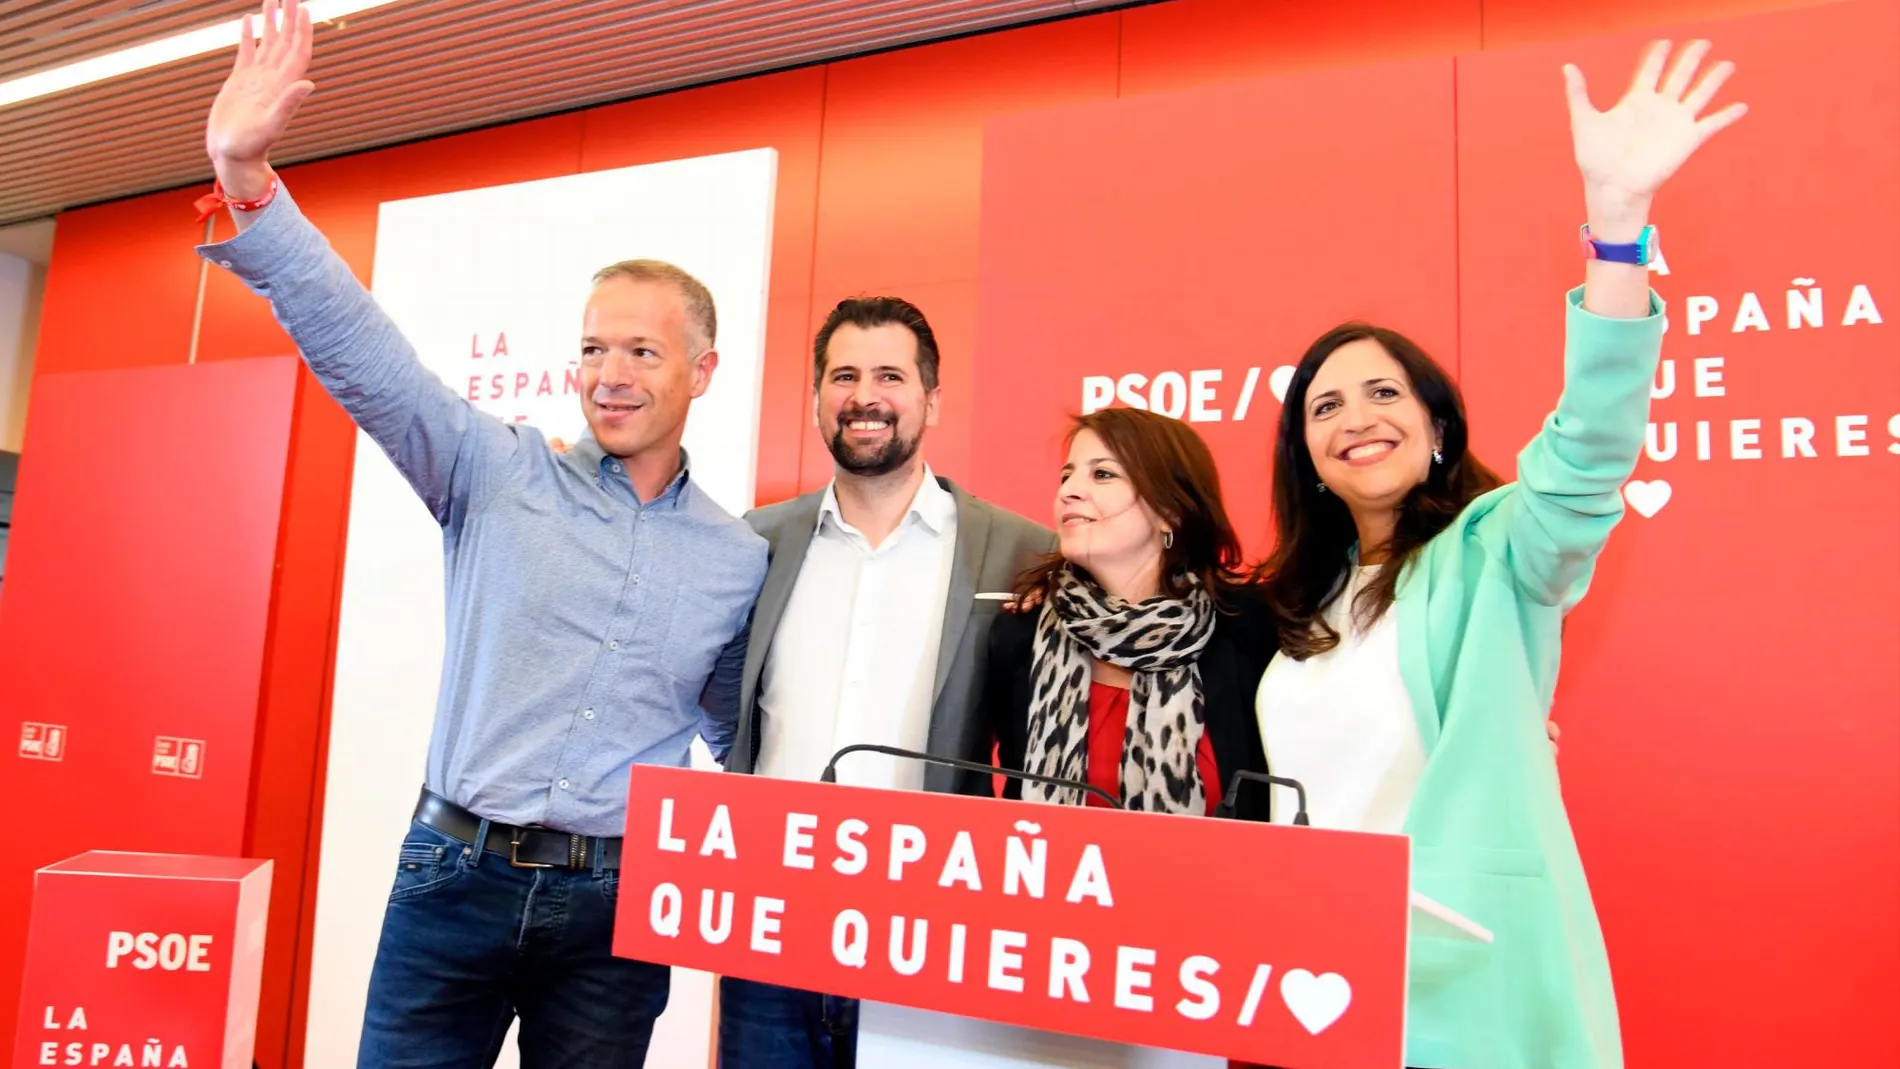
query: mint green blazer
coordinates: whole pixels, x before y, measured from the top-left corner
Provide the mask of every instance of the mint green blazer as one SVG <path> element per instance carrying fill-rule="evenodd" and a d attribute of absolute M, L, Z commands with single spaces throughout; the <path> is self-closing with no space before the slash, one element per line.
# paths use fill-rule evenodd
<path fill-rule="evenodd" d="M 1651 382 L 1659 360 L 1664 326 L 1662 301 L 1653 293 L 1647 318 L 1607 319 L 1583 310 L 1581 287 L 1567 294 L 1565 386 L 1555 411 L 1518 457 L 1518 480 L 1477 498 L 1406 566 L 1396 591 L 1401 669 L 1428 758 L 1407 817 L 1414 888 L 1492 930 L 1491 945 L 1414 932 L 1409 942 L 1406 1065 L 1450 1069 L 1615 1069 L 1623 1065 L 1618 1019 L 1605 945 L 1561 795 L 1544 728 L 1559 671 L 1562 616 L 1584 596 L 1599 553 L 1625 510 L 1621 492 L 1644 447 Z"/>

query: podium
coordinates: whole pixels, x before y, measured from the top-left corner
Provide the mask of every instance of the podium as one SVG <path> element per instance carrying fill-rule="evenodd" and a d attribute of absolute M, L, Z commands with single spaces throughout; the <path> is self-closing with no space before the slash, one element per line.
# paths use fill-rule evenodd
<path fill-rule="evenodd" d="M 631 775 L 614 944 L 615 954 L 863 1000 L 859 1064 L 930 1065 L 934 1050 L 962 1065 L 1167 1067 L 1224 1064 L 1225 1059 L 1296 1069 L 1402 1066 L 1408 940 L 1417 928 L 1437 937 L 1489 940 L 1483 928 L 1409 891 L 1410 843 L 1405 837 L 792 781 L 636 765 Z"/>
<path fill-rule="evenodd" d="M 1228 1059 L 1161 1048 L 1141 1048 L 1089 1038 L 980 1020 L 879 1002 L 861 1003 L 858 1045 L 858 1063 L 864 1067 L 901 1066 L 907 1069 L 1218 1069 L 1228 1069 Z M 1415 891 L 1409 895 L 1412 930 L 1464 941 L 1488 943 L 1493 939 L 1489 931 Z"/>
<path fill-rule="evenodd" d="M 877 1002 L 861 1003 L 857 1064 L 868 1069 L 887 1066 L 909 1069 L 1177 1069 L 1227 1069 L 1230 1063 L 1224 1058 L 1153 1047 L 1142 1047 Z"/>
<path fill-rule="evenodd" d="M 37 870 L 13 1062 L 15 1069 L 53 1065 L 154 1065 L 247 1069 L 252 1063 L 272 862 L 180 855 L 91 851 Z"/>

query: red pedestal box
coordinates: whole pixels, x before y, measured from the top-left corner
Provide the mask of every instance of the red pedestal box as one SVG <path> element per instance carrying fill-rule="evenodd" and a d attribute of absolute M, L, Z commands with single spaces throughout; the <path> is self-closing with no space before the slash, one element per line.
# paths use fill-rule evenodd
<path fill-rule="evenodd" d="M 91 851 L 37 871 L 13 1066 L 154 1066 L 248 1068 L 252 1063 L 272 865 L 268 860 Z"/>

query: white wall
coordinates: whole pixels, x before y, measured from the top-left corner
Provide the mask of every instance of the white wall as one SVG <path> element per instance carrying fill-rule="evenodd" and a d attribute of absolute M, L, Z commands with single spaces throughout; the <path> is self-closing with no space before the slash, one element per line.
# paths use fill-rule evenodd
<path fill-rule="evenodd" d="M 0 228 L 0 451 L 20 452 L 23 439 L 28 390 L 31 382 L 46 266 L 50 259 L 55 223 L 49 219 Z"/>
<path fill-rule="evenodd" d="M 44 269 L 42 265 L 9 252 L 0 252 L 0 451 L 20 452 L 24 433 L 28 390 L 30 385 L 36 344 Z"/>

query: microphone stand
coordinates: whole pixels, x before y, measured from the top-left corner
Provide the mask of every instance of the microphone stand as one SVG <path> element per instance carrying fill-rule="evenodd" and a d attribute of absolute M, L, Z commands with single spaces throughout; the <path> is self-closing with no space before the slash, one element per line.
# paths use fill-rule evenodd
<path fill-rule="evenodd" d="M 1298 780 L 1242 770 L 1235 773 L 1231 779 L 1227 792 L 1217 807 L 1216 816 L 1230 819 L 1235 815 L 1236 799 L 1243 782 L 1254 782 L 1289 787 L 1296 792 L 1297 810 L 1292 823 L 1297 826 L 1309 826 L 1305 788 Z"/>
<path fill-rule="evenodd" d="M 987 764 L 875 744 L 854 744 L 843 747 L 834 753 L 820 777 L 820 782 L 836 784 L 836 766 L 841 757 L 858 752 L 869 752 L 945 766 L 981 774 L 999 775 L 1024 781 L 1079 790 L 1100 798 L 1112 808 L 1121 809 L 1121 804 L 1108 792 L 1091 784 L 1076 781 L 1002 768 Z"/>

